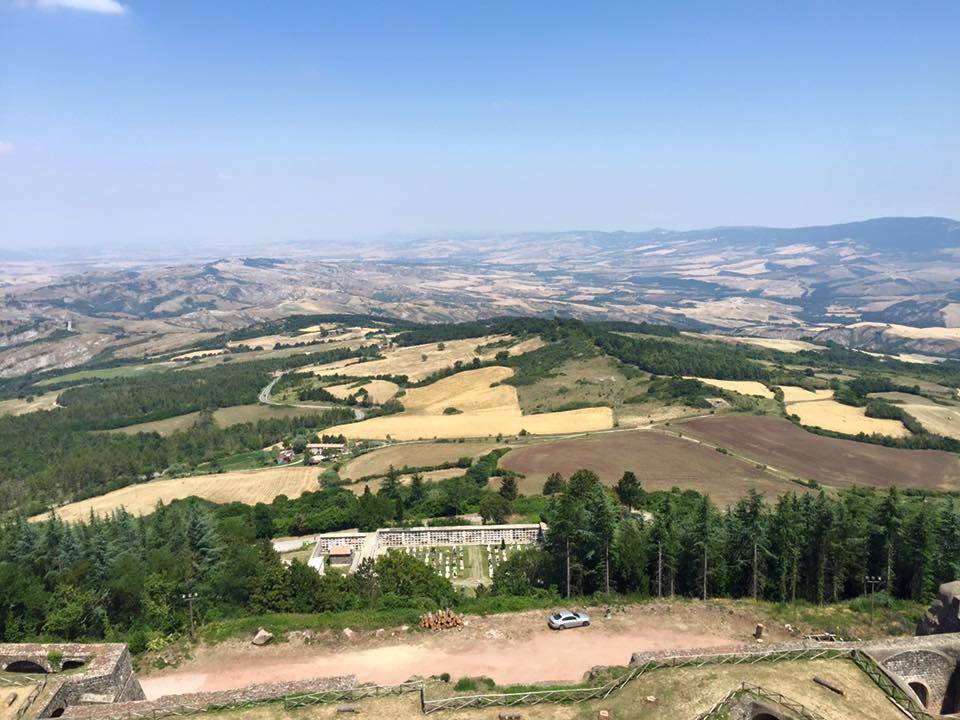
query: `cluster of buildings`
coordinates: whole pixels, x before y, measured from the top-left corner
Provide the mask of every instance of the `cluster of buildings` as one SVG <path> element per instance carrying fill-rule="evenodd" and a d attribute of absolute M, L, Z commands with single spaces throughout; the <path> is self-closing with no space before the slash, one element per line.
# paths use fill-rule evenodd
<path fill-rule="evenodd" d="M 346 443 L 307 443 L 305 450 L 305 455 L 304 460 L 306 464 L 319 464 L 325 460 L 337 457 L 346 451 Z M 278 465 L 290 464 L 295 459 L 295 451 L 291 448 L 286 448 L 279 453 L 276 461 Z"/>
<path fill-rule="evenodd" d="M 315 537 L 316 543 L 307 564 L 323 574 L 328 566 L 338 567 L 353 573 L 364 559 L 374 559 L 392 549 L 472 546 L 534 545 L 542 542 L 547 527 L 542 523 L 477 526 L 473 525 L 438 527 L 382 528 L 372 532 L 346 531 L 323 534 Z"/>

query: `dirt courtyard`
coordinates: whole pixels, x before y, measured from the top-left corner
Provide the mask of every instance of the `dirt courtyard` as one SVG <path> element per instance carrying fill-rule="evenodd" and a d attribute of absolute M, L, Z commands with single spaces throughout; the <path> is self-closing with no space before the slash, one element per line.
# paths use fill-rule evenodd
<path fill-rule="evenodd" d="M 484 617 L 470 616 L 465 630 L 433 633 L 397 629 L 360 633 L 348 640 L 340 633 L 320 633 L 307 643 L 299 639 L 257 648 L 244 639 L 196 649 L 192 658 L 176 668 L 137 673 L 149 700 L 163 695 L 224 690 L 253 684 L 338 675 L 356 675 L 359 681 L 386 684 L 399 683 L 413 676 L 428 676 L 449 673 L 452 678 L 486 675 L 501 684 L 580 680 L 585 672 L 595 665 L 627 665 L 633 652 L 723 646 L 751 642 L 751 634 L 757 621 L 765 621 L 761 614 L 719 602 L 657 602 L 627 607 L 606 620 L 601 608 L 587 608 L 592 618 L 591 627 L 555 632 L 546 627 L 547 610 Z M 784 640 L 790 636 L 768 621 L 768 641 Z"/>

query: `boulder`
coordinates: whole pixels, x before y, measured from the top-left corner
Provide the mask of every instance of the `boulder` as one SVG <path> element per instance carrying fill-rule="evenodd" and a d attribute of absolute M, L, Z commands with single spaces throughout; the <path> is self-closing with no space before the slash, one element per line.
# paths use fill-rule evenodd
<path fill-rule="evenodd" d="M 268 644 L 274 639 L 274 635 L 263 628 L 259 628 L 259 629 L 251 643 L 257 646 L 262 646 Z"/>
<path fill-rule="evenodd" d="M 916 631 L 916 635 L 927 635 L 960 632 L 960 580 L 942 584 L 938 590 L 938 596 L 919 622 Z"/>
<path fill-rule="evenodd" d="M 344 638 L 349 640 L 354 638 L 355 632 L 348 628 L 343 628 L 342 634 Z"/>

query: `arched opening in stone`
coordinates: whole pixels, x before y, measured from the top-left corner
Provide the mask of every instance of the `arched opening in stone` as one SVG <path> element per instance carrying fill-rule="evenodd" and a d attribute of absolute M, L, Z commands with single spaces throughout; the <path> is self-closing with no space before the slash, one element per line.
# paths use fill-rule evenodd
<path fill-rule="evenodd" d="M 79 668 L 85 666 L 85 661 L 81 660 L 66 660 L 62 663 L 61 668 L 63 670 L 67 670 Z"/>
<path fill-rule="evenodd" d="M 913 681 L 908 683 L 909 687 L 913 690 L 923 707 L 927 709 L 929 702 L 929 690 L 926 685 L 918 681 Z"/>
<path fill-rule="evenodd" d="M 780 720 L 780 719 L 771 714 L 767 712 L 761 712 L 753 716 L 752 720 Z"/>
<path fill-rule="evenodd" d="M 62 708 L 58 708 L 51 713 L 50 717 L 59 717 L 63 715 L 65 711 L 65 708 L 60 707 Z"/>
<path fill-rule="evenodd" d="M 25 660 L 11 662 L 5 669 L 7 672 L 24 673 L 46 673 L 47 671 L 44 667 L 34 662 Z"/>

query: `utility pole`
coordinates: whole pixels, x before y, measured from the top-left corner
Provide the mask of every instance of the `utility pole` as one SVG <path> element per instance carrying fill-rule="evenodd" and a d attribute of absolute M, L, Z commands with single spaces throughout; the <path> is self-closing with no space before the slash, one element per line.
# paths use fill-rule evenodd
<path fill-rule="evenodd" d="M 191 632 L 191 637 L 195 635 L 194 614 L 194 610 L 193 606 L 194 602 L 199 596 L 199 594 L 195 592 L 189 592 L 181 595 L 181 599 L 187 602 L 189 607 L 189 612 Z"/>
<path fill-rule="evenodd" d="M 871 625 L 874 625 L 876 606 L 875 595 L 878 589 L 883 582 L 882 576 L 876 576 L 866 575 L 864 578 L 864 588 L 871 598 Z"/>

